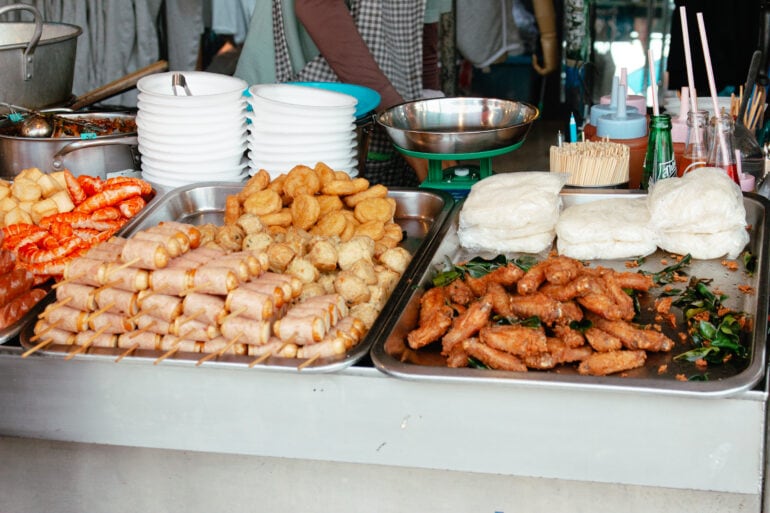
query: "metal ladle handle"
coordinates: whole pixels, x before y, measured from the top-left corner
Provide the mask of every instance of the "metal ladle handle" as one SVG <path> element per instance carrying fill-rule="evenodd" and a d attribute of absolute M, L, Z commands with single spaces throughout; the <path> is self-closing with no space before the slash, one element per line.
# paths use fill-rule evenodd
<path fill-rule="evenodd" d="M 33 79 L 34 63 L 34 53 L 42 34 L 43 26 L 42 16 L 38 9 L 31 5 L 21 4 L 13 4 L 8 6 L 0 8 L 0 15 L 16 10 L 25 10 L 30 12 L 34 15 L 35 25 L 33 35 L 22 55 L 22 64 L 21 68 L 24 82 Z"/>
<path fill-rule="evenodd" d="M 137 136 L 126 136 L 109 139 L 105 139 L 79 140 L 66 145 L 59 149 L 52 157 L 52 166 L 54 170 L 59 171 L 64 169 L 64 157 L 68 154 L 78 150 L 96 146 L 115 145 L 134 145 L 138 144 Z"/>

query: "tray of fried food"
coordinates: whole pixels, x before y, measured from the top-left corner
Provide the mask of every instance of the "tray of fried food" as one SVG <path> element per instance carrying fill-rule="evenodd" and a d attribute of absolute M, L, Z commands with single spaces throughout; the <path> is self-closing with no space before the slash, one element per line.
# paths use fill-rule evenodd
<path fill-rule="evenodd" d="M 76 177 L 68 170 L 47 174 L 33 167 L 21 171 L 13 182 L 0 181 L 0 288 L 0 344 L 13 339 L 33 316 L 36 305 L 50 290 L 50 281 L 60 277 L 67 262 L 93 245 L 116 234 L 156 195 L 147 182 L 135 178 L 119 177 L 104 180 L 86 175 Z"/>
<path fill-rule="evenodd" d="M 481 253 L 462 248 L 458 236 L 458 215 L 449 221 L 447 235 L 409 293 L 403 296 L 381 337 L 372 348 L 372 360 L 379 370 L 400 378 L 433 381 L 488 382 L 517 386 L 595 390 L 610 390 L 721 397 L 753 388 L 763 377 L 768 304 L 767 265 L 762 261 L 767 250 L 766 201 L 754 195 L 744 196 L 750 242 L 738 259 L 696 259 L 659 250 L 641 260 L 578 260 L 560 256 L 551 248 L 539 254 L 507 254 Z M 586 192 L 561 194 L 565 206 L 618 197 L 630 198 L 628 191 Z M 712 346 L 711 325 L 724 332 Z"/>
<path fill-rule="evenodd" d="M 66 267 L 54 300 L 21 336 L 26 351 L 86 358 L 132 359 L 179 364 L 327 372 L 345 368 L 366 355 L 395 299 L 406 292 L 409 277 L 414 274 L 437 242 L 454 203 L 451 197 L 437 190 L 390 190 L 316 164 L 314 168 L 299 166 L 274 181 L 263 171 L 244 184 L 197 184 L 173 190 L 146 210 L 123 236 L 100 244 Z"/>

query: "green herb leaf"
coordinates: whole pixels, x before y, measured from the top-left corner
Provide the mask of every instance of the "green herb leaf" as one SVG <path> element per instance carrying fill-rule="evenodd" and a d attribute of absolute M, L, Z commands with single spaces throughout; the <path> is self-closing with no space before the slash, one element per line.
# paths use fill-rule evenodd
<path fill-rule="evenodd" d="M 690 254 L 687 254 L 677 263 L 667 267 L 656 273 L 652 273 L 653 282 L 658 285 L 664 285 L 672 282 L 675 274 L 684 274 L 683 270 L 688 266 L 692 258 Z"/>
<path fill-rule="evenodd" d="M 757 261 L 757 257 L 749 251 L 744 251 L 741 256 L 743 262 L 744 268 L 749 275 L 753 275 L 756 270 Z"/>
<path fill-rule="evenodd" d="M 569 323 L 569 327 L 574 330 L 578 331 L 583 334 L 590 328 L 592 327 L 592 321 L 587 319 L 583 319 L 579 321 L 572 321 Z"/>
<path fill-rule="evenodd" d="M 473 357 L 469 356 L 468 357 L 468 366 L 472 368 L 478 369 L 489 370 L 489 367 L 480 361 Z"/>

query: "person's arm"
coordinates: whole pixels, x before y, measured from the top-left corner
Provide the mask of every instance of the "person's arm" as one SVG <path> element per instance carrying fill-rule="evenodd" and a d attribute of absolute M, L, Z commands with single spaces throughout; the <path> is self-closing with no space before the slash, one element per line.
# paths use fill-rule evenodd
<path fill-rule="evenodd" d="M 343 0 L 295 0 L 295 9 L 296 15 L 321 53 L 342 82 L 358 84 L 376 90 L 381 96 L 380 111 L 404 101 L 377 64 L 360 34 L 350 13 Z"/>
<path fill-rule="evenodd" d="M 540 39 L 543 56 L 543 66 L 539 65 L 536 56 L 533 56 L 532 64 L 537 73 L 541 75 L 547 75 L 557 70 L 559 52 L 557 36 L 555 9 L 553 4 L 553 0 L 534 0 L 533 3 L 534 12 L 540 34 Z"/>

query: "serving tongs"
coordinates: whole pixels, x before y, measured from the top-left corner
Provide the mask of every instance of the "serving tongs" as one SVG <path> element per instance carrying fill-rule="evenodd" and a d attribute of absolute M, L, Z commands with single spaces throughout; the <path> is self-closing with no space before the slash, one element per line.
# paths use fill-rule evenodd
<path fill-rule="evenodd" d="M 172 73 L 172 89 L 175 96 L 178 96 L 177 87 L 181 87 L 183 90 L 186 96 L 193 96 L 187 84 L 186 79 L 183 74 L 179 73 Z"/>
<path fill-rule="evenodd" d="M 60 113 L 68 113 L 72 110 L 60 108 L 43 111 L 39 111 L 20 106 L 15 105 L 0 101 L 0 105 L 7 107 L 11 111 L 5 117 L 20 123 L 19 134 L 25 137 L 42 138 L 49 137 L 54 133 L 56 122 L 63 122 L 70 123 L 80 127 L 89 132 L 102 132 L 102 127 L 97 124 L 86 121 L 72 119 L 59 116 Z M 22 119 L 18 119 L 19 112 L 23 112 L 25 115 Z"/>

